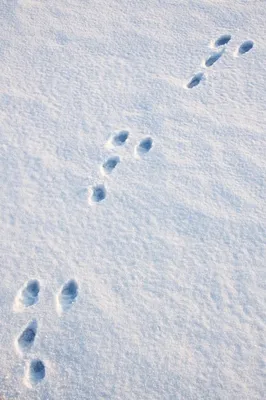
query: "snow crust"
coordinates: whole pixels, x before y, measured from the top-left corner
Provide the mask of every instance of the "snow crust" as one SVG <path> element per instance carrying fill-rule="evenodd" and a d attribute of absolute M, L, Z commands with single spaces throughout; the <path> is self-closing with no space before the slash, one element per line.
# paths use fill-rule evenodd
<path fill-rule="evenodd" d="M 0 28 L 1 191 L 0 398 L 6 400 L 87 400 L 91 399 L 134 400 L 254 400 L 265 399 L 266 366 L 265 253 L 265 103 L 265 28 L 266 10 L 264 1 L 166 0 L 0 0 Z"/>

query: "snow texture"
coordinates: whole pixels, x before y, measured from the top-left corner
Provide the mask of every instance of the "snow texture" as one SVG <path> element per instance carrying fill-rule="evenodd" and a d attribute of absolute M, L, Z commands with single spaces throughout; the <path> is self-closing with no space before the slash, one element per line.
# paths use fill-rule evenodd
<path fill-rule="evenodd" d="M 0 0 L 0 7 L 0 109 L 1 199 L 0 396 L 1 400 L 101 400 L 263 400 L 266 392 L 265 222 L 265 106 L 266 102 L 265 41 L 266 1 L 220 0 L 142 0 Z"/>

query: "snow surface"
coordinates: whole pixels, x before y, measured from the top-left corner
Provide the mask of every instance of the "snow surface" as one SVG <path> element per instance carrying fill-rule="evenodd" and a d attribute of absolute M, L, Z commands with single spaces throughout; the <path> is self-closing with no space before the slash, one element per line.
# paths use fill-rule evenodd
<path fill-rule="evenodd" d="M 0 398 L 7 400 L 66 400 L 113 399 L 130 400 L 265 399 L 266 388 L 265 231 L 265 90 L 266 10 L 265 1 L 225 0 L 0 0 L 1 174 L 1 203 Z"/>

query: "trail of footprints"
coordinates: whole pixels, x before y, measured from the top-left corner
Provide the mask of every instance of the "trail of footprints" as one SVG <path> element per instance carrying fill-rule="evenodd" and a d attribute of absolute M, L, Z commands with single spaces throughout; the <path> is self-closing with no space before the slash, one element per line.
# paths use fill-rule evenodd
<path fill-rule="evenodd" d="M 33 318 L 23 328 L 16 338 L 14 344 L 18 355 L 24 359 L 26 364 L 24 378 L 24 383 L 27 387 L 31 388 L 43 380 L 46 375 L 46 367 L 44 361 L 38 358 L 34 358 L 28 359 L 37 337 L 38 333 L 38 324 L 37 319 Z M 23 287 L 18 292 L 15 298 L 13 307 L 15 312 L 24 312 L 38 303 L 40 290 L 41 289 L 39 281 L 35 279 L 32 279 L 25 283 Z M 56 296 L 56 310 L 59 316 L 60 315 L 70 309 L 78 296 L 78 290 L 79 290 L 77 282 L 73 279 L 68 281 L 61 287 Z"/>
<path fill-rule="evenodd" d="M 231 34 L 225 34 L 216 39 L 212 44 L 215 50 L 203 61 L 203 68 L 211 68 L 224 54 L 227 46 L 231 39 Z M 127 144 L 129 136 L 129 131 L 126 130 L 122 130 L 112 135 L 106 144 L 106 148 L 111 150 L 119 148 Z M 98 203 L 102 202 L 107 197 L 107 192 L 104 183 L 101 183 L 94 186 L 89 189 L 89 199 L 88 197 L 89 204 Z M 100 167 L 101 174 L 104 178 L 112 174 L 113 172 L 121 162 L 121 158 L 117 154 L 111 156 L 104 161 Z M 151 137 L 146 137 L 137 144 L 134 149 L 134 154 L 135 158 L 140 159 L 153 148 L 153 141 Z M 198 72 L 193 76 L 186 85 L 189 90 L 199 85 L 205 78 L 204 72 Z M 239 46 L 235 54 L 237 56 L 242 55 L 250 51 L 254 45 L 253 41 L 247 40 Z"/>
<path fill-rule="evenodd" d="M 120 131 L 115 133 L 111 136 L 107 142 L 105 147 L 110 150 L 114 150 L 118 149 L 126 144 L 128 140 L 129 136 L 129 131 L 125 130 Z M 112 174 L 113 172 L 121 162 L 120 156 L 116 154 L 109 156 L 101 165 L 100 168 L 100 172 L 103 178 L 104 178 Z M 96 185 L 89 189 L 89 204 L 98 203 L 102 201 L 106 198 L 107 192 L 104 183 L 99 183 L 101 184 Z M 150 137 L 145 137 L 135 146 L 134 151 L 134 155 L 136 159 L 140 159 L 153 148 L 153 139 Z"/>
<path fill-rule="evenodd" d="M 24 312 L 29 308 L 38 303 L 41 286 L 37 279 L 30 279 L 19 291 L 14 302 L 14 311 L 19 312 Z M 38 323 L 36 319 L 31 319 L 21 331 L 15 340 L 15 347 L 19 355 L 24 358 L 28 356 L 34 346 L 38 332 Z M 69 310 L 78 297 L 78 283 L 72 278 L 62 286 L 56 296 L 56 310 L 59 316 Z M 26 361 L 24 380 L 25 385 L 29 387 L 33 387 L 44 379 L 46 375 L 46 367 L 44 361 L 36 357 Z M 208 56 L 203 64 L 207 68 L 211 67 L 221 58 L 225 51 L 225 47 L 231 39 L 231 35 L 227 34 L 220 36 L 214 43 L 214 47 L 218 49 Z M 106 149 L 117 149 L 125 145 L 129 137 L 129 131 L 122 130 L 112 135 L 106 144 Z M 117 155 L 112 155 L 104 161 L 100 167 L 101 176 L 105 177 L 113 173 L 121 161 L 121 158 Z M 134 154 L 135 158 L 140 159 L 153 148 L 153 139 L 150 137 L 145 137 L 134 147 Z M 102 183 L 91 188 L 89 198 L 89 203 L 98 203 L 105 199 L 107 195 L 105 185 Z M 193 76 L 187 84 L 187 88 L 191 89 L 197 86 L 204 78 L 204 72 L 199 72 Z M 248 52 L 253 48 L 254 44 L 250 39 L 241 44 L 237 50 L 236 55 L 242 55 Z"/>
<path fill-rule="evenodd" d="M 213 66 L 222 56 L 226 50 L 226 45 L 230 42 L 231 38 L 231 34 L 226 34 L 219 37 L 212 45 L 216 50 L 205 59 L 203 63 L 203 67 L 209 68 Z M 187 89 L 191 89 L 199 85 L 201 81 L 205 79 L 205 75 L 203 72 L 199 72 L 192 77 L 186 85 Z M 254 45 L 254 41 L 248 40 L 242 43 L 235 52 L 235 56 L 243 55 L 251 50 Z"/>

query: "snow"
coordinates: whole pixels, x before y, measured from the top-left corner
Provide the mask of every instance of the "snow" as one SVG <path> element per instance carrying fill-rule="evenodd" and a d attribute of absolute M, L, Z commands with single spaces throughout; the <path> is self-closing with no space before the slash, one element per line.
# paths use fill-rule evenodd
<path fill-rule="evenodd" d="M 92 399 L 133 400 L 264 399 L 266 390 L 265 229 L 265 24 L 266 10 L 264 1 L 194 0 L 189 1 L 155 0 L 140 1 L 126 0 L 1 0 L 0 5 L 1 107 L 1 209 L 0 386 L 0 399 L 85 400 Z"/>

